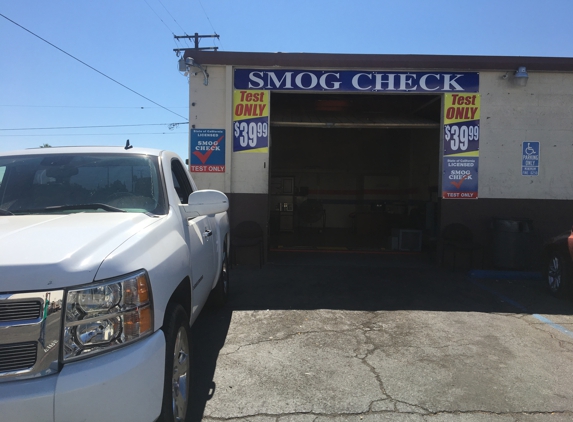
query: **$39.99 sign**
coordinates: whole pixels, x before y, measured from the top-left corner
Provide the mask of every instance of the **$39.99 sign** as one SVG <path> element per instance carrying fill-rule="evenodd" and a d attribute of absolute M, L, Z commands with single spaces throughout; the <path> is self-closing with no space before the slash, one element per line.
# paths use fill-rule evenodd
<path fill-rule="evenodd" d="M 238 143 L 236 146 L 235 151 L 242 149 L 256 149 L 259 145 L 264 144 L 264 146 L 268 146 L 268 122 L 242 121 L 234 123 L 234 139 L 236 139 Z"/>
<path fill-rule="evenodd" d="M 269 102 L 270 92 L 266 91 L 242 90 L 236 90 L 234 93 L 233 116 L 233 152 L 268 152 L 269 126 Z"/>
<path fill-rule="evenodd" d="M 473 122 L 454 123 L 444 127 L 444 138 L 445 142 L 444 147 L 444 151 L 445 155 L 450 155 L 460 153 L 479 151 L 479 121 L 471 121 Z"/>

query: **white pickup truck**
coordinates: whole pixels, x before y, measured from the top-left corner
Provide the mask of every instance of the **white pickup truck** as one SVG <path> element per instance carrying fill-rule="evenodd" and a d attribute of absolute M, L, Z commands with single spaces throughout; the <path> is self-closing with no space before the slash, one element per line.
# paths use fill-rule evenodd
<path fill-rule="evenodd" d="M 173 152 L 128 147 L 98 147 L 45 148 L 0 154 L 0 420 L 12 422 L 73 421 L 184 421 L 189 419 L 190 355 L 190 328 L 208 299 L 221 306 L 227 299 L 229 238 L 228 199 L 223 193 L 212 190 L 198 190 L 182 160 Z"/>

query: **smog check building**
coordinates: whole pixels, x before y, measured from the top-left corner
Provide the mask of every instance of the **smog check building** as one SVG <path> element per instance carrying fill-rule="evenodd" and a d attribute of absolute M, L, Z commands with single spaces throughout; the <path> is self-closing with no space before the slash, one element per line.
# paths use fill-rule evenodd
<path fill-rule="evenodd" d="M 369 250 L 417 250 L 435 247 L 444 228 L 453 223 L 464 224 L 483 245 L 491 244 L 497 221 L 520 223 L 518 231 L 527 230 L 532 252 L 546 239 L 571 227 L 573 219 L 573 58 L 383 55 L 353 55 L 294 53 L 262 53 L 186 50 L 179 67 L 189 72 L 190 140 L 189 145 L 190 169 L 199 187 L 222 190 L 230 197 L 232 227 L 251 219 L 263 228 L 266 246 L 277 248 L 300 247 Z"/>

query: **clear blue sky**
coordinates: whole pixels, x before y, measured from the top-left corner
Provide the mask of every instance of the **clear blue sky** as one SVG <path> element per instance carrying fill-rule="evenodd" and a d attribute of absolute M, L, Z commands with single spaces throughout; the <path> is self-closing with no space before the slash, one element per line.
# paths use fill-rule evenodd
<path fill-rule="evenodd" d="M 97 1 L 79 0 L 0 0 L 0 13 L 124 85 L 174 112 L 167 111 L 114 83 L 0 16 L 0 151 L 36 147 L 45 143 L 55 146 L 70 145 L 123 145 L 128 137 L 133 145 L 170 149 L 185 157 L 187 153 L 188 125 L 180 125 L 171 131 L 166 124 L 186 121 L 174 113 L 188 117 L 188 86 L 186 78 L 178 72 L 174 48 L 189 47 L 188 43 L 175 41 L 172 35 L 219 33 L 220 40 L 204 40 L 200 46 L 217 46 L 222 51 L 472 55 L 573 57 L 573 0 L 431 0 L 304 0 L 101 0 Z M 134 125 L 161 124 L 166 125 L 104 128 L 13 130 L 4 129 L 87 126 Z"/>

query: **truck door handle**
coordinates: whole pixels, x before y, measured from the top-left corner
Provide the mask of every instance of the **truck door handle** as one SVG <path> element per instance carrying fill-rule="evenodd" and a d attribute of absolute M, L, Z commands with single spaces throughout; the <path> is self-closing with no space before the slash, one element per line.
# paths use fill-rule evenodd
<path fill-rule="evenodd" d="M 207 237 L 212 236 L 212 230 L 206 229 L 205 230 L 204 234 L 203 232 L 203 237 Z"/>

